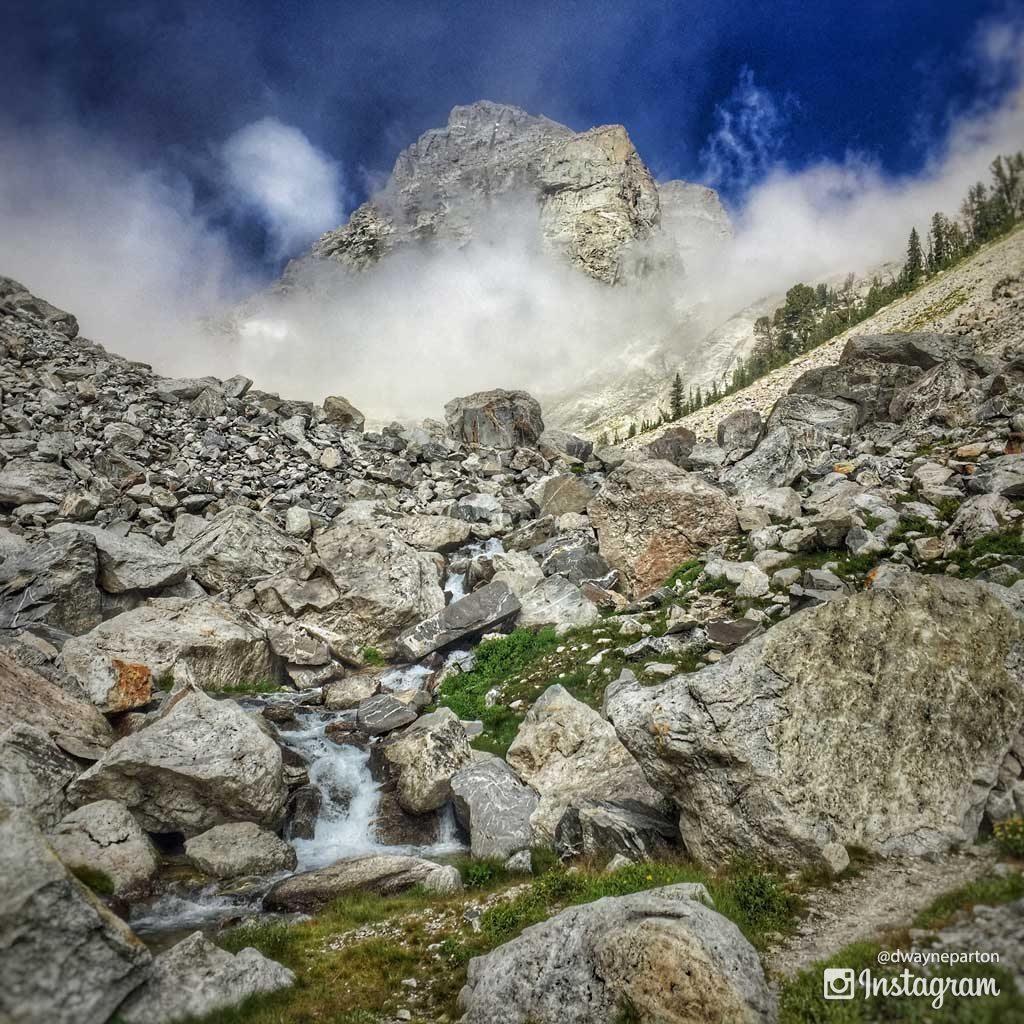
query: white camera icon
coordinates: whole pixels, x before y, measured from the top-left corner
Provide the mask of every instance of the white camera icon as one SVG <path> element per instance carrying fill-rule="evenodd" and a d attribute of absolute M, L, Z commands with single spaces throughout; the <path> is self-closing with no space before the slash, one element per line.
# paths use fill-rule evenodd
<path fill-rule="evenodd" d="M 855 971 L 851 968 L 826 968 L 823 973 L 823 997 L 828 1000 L 850 1000 L 854 999 Z"/>

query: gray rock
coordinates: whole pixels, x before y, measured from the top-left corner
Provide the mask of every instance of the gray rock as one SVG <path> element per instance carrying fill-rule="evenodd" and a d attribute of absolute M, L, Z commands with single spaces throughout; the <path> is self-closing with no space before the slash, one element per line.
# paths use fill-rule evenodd
<path fill-rule="evenodd" d="M 436 552 L 446 554 L 456 550 L 468 543 L 472 535 L 472 528 L 468 522 L 463 519 L 439 515 L 410 515 L 401 517 L 394 522 L 396 531 L 403 541 L 418 550 Z"/>
<path fill-rule="evenodd" d="M 445 405 L 445 418 L 451 435 L 459 441 L 491 448 L 508 449 L 519 447 L 535 447 L 544 429 L 540 405 L 526 392 L 497 389 L 477 393 L 454 399 Z"/>
<path fill-rule="evenodd" d="M 604 488 L 588 510 L 591 521 L 597 531 L 601 554 L 611 566 L 623 573 L 636 596 L 644 596 L 663 584 L 679 564 L 704 550 L 728 539 L 739 532 L 735 513 L 726 493 L 696 474 L 689 473 L 665 461 L 654 460 L 637 464 L 627 463 L 610 474 Z"/>
<path fill-rule="evenodd" d="M 263 577 L 288 568 L 301 559 L 306 551 L 305 546 L 279 529 L 265 517 L 243 506 L 232 506 L 220 513 L 198 534 L 180 549 L 182 557 L 198 581 L 210 591 L 229 590 L 244 585 L 255 577 Z"/>
<path fill-rule="evenodd" d="M 567 455 L 574 459 L 585 461 L 592 455 L 594 447 L 593 443 L 563 430 L 546 429 L 538 440 L 538 447 L 546 458 L 553 458 L 559 455 Z"/>
<path fill-rule="evenodd" d="M 722 472 L 719 478 L 720 483 L 744 495 L 751 492 L 762 492 L 768 488 L 790 487 L 804 471 L 806 467 L 795 440 L 786 428 L 772 429 L 765 435 L 752 453 Z"/>
<path fill-rule="evenodd" d="M 637 799 L 657 806 L 663 799 L 651 789 L 637 763 L 616 736 L 614 728 L 596 711 L 574 698 L 558 684 L 549 687 L 531 707 L 507 753 L 508 764 L 520 778 L 539 793 L 539 803 L 531 818 L 531 823 L 538 837 L 550 840 L 564 812 L 575 799 Z"/>
<path fill-rule="evenodd" d="M 346 399 L 340 396 L 328 396 L 323 400 L 324 421 L 346 431 L 350 430 L 361 433 L 364 428 L 365 416 Z"/>
<path fill-rule="evenodd" d="M 387 854 L 374 854 L 366 856 L 340 860 L 326 868 L 300 873 L 275 884 L 264 901 L 265 909 L 287 911 L 314 911 L 342 895 L 354 892 L 371 892 L 380 895 L 390 895 L 402 892 L 415 886 L 422 886 L 430 892 L 449 893 L 461 889 L 461 878 L 454 867 L 411 856 Z"/>
<path fill-rule="evenodd" d="M 60 503 L 75 483 L 73 475 L 56 463 L 35 461 L 20 458 L 10 460 L 0 471 L 0 506 L 20 506 L 38 502 Z"/>
<path fill-rule="evenodd" d="M 358 708 L 358 715 L 357 719 L 360 730 L 371 735 L 381 735 L 407 725 L 416 720 L 417 716 L 416 710 L 398 700 L 389 693 L 382 693 L 360 701 Z"/>
<path fill-rule="evenodd" d="M 681 468 L 690 469 L 689 458 L 696 443 L 696 437 L 694 433 L 686 428 L 680 426 L 668 427 L 661 436 L 646 445 L 645 449 L 650 458 L 658 460 L 665 460 Z"/>
<path fill-rule="evenodd" d="M 833 445 L 848 445 L 858 425 L 859 409 L 854 403 L 841 399 L 802 394 L 787 394 L 778 400 L 767 422 L 768 432 L 786 429 L 796 448 L 805 460 L 815 463 L 828 454 Z"/>
<path fill-rule="evenodd" d="M 237 1005 L 253 995 L 270 993 L 291 986 L 295 980 L 293 972 L 249 947 L 233 955 L 213 944 L 198 931 L 155 957 L 147 979 L 124 1003 L 116 1016 L 126 1024 L 165 1024 L 169 1021 L 201 1018 L 222 1009 Z"/>
<path fill-rule="evenodd" d="M 7 651 L 0 650 L 0 732 L 15 725 L 31 726 L 40 729 L 53 739 L 59 748 L 79 759 L 97 759 L 113 741 L 113 733 L 107 721 L 94 705 L 16 661 Z"/>
<path fill-rule="evenodd" d="M 520 597 L 521 610 L 516 624 L 521 627 L 536 627 L 550 625 L 570 628 L 595 623 L 601 616 L 596 605 L 584 597 L 580 588 L 561 575 L 547 576 Z"/>
<path fill-rule="evenodd" d="M 0 1017 L 16 1022 L 45 1021 L 49 1024 L 105 1024 L 124 998 L 147 977 L 151 954 L 129 928 L 71 876 L 26 812 L 0 807 Z"/>
<path fill-rule="evenodd" d="M 451 777 L 470 762 L 471 753 L 466 732 L 456 715 L 448 707 L 441 707 L 435 712 L 423 716 L 399 733 L 392 733 L 384 743 L 382 753 L 396 780 L 397 798 L 403 809 L 412 814 L 422 814 L 439 809 L 451 798 Z"/>
<path fill-rule="evenodd" d="M 398 655 L 408 661 L 417 661 L 429 654 L 463 639 L 491 631 L 509 621 L 519 612 L 520 604 L 516 596 L 505 582 L 491 582 L 449 605 L 402 634 L 398 642 Z"/>
<path fill-rule="evenodd" d="M 617 802 L 586 800 L 571 804 L 561 818 L 554 834 L 555 847 L 562 858 L 577 857 L 625 856 L 630 861 L 646 860 L 669 856 L 678 846 L 679 833 L 677 825 L 658 808 L 628 799 Z"/>
<path fill-rule="evenodd" d="M 470 961 L 467 982 L 459 997 L 462 1024 L 613 1024 L 627 1004 L 641 1021 L 676 1021 L 691 1024 L 769 1024 L 776 1020 L 775 998 L 769 990 L 757 954 L 733 923 L 693 898 L 690 886 L 672 886 L 569 908 L 488 954 Z"/>
<path fill-rule="evenodd" d="M 115 799 L 126 805 L 148 832 L 181 832 L 190 837 L 217 825 L 234 821 L 252 821 L 271 829 L 281 823 L 286 794 L 281 753 L 276 743 L 232 700 L 217 701 L 196 690 L 185 689 L 171 699 L 158 718 L 146 727 L 117 741 L 103 758 L 78 778 L 69 789 L 70 798 L 79 805 L 102 799 Z"/>
<path fill-rule="evenodd" d="M 971 489 L 977 493 L 995 493 L 1011 499 L 1024 497 L 1024 454 L 1012 454 L 990 459 L 978 466 L 977 471 L 970 480 Z"/>
<path fill-rule="evenodd" d="M 835 599 L 785 620 L 722 662 L 656 687 L 620 686 L 608 700 L 608 713 L 620 738 L 641 763 L 648 778 L 678 805 L 683 844 L 697 860 L 713 864 L 736 855 L 769 855 L 790 864 L 829 864 L 835 844 L 858 845 L 885 854 L 923 854 L 973 840 L 999 767 L 1024 715 L 1024 690 L 1021 673 L 1021 625 L 1009 610 L 979 586 L 950 579 L 905 574 L 878 588 Z"/>
<path fill-rule="evenodd" d="M 262 828 L 253 822 L 245 821 L 219 825 L 187 840 L 185 844 L 185 853 L 194 866 L 206 874 L 219 878 L 230 878 L 242 875 L 265 875 L 294 870 L 297 860 L 295 850 L 275 834 Z"/>
<path fill-rule="evenodd" d="M 54 534 L 5 559 L 0 566 L 0 628 L 19 629 L 39 622 L 73 634 L 85 633 L 101 621 L 101 598 L 96 582 L 98 564 L 95 544 L 91 538 L 75 534 Z"/>
<path fill-rule="evenodd" d="M 144 534 L 136 533 L 121 536 L 112 531 L 93 526 L 58 524 L 51 531 L 57 533 L 68 530 L 86 533 L 94 539 L 98 555 L 98 581 L 103 590 L 114 595 L 132 591 L 151 591 L 174 585 L 184 580 L 188 570 L 175 549 L 161 545 Z"/>
<path fill-rule="evenodd" d="M 0 732 L 0 802 L 7 807 L 25 809 L 42 828 L 51 828 L 69 809 L 68 788 L 81 771 L 80 766 L 42 729 L 33 725 L 16 723 Z"/>
<path fill-rule="evenodd" d="M 755 449 L 764 432 L 764 426 L 760 413 L 755 409 L 739 409 L 719 421 L 717 428 L 717 445 L 727 453 L 727 461 L 735 462 L 747 455 Z"/>
<path fill-rule="evenodd" d="M 161 598 L 105 621 L 85 636 L 70 639 L 63 647 L 61 658 L 65 670 L 99 708 L 107 713 L 146 705 L 157 685 L 193 683 L 204 688 L 242 687 L 261 682 L 275 683 L 281 679 L 281 664 L 252 616 L 221 601 Z"/>
<path fill-rule="evenodd" d="M 158 870 L 158 861 L 154 847 L 126 806 L 113 800 L 100 800 L 83 806 L 66 815 L 52 830 L 48 840 L 64 864 L 70 869 L 81 867 L 101 872 L 113 882 L 115 894 L 128 896 L 145 891 Z"/>
<path fill-rule="evenodd" d="M 444 608 L 444 594 L 440 586 L 437 563 L 427 553 L 415 550 L 392 533 L 365 521 L 337 522 L 317 536 L 315 544 L 317 554 L 338 592 L 339 597 L 321 610 L 312 608 L 303 613 L 302 619 L 335 632 L 355 651 L 369 645 L 390 653 L 401 632 Z"/>
<path fill-rule="evenodd" d="M 524 492 L 524 497 L 534 505 L 541 516 L 550 515 L 558 516 L 568 512 L 584 512 L 594 496 L 593 491 L 575 473 L 545 477 L 529 487 Z"/>
<path fill-rule="evenodd" d="M 323 697 L 325 709 L 333 711 L 350 710 L 358 708 L 361 703 L 376 695 L 380 688 L 380 675 L 375 673 L 365 673 L 352 676 L 330 683 L 324 688 Z"/>
<path fill-rule="evenodd" d="M 529 787 L 523 784 L 503 760 L 495 757 L 475 761 L 460 769 L 451 780 L 454 809 L 458 820 L 470 835 L 471 851 L 474 858 L 507 858 L 519 851 L 528 851 L 533 841 L 531 818 L 538 804 L 537 794 Z"/>

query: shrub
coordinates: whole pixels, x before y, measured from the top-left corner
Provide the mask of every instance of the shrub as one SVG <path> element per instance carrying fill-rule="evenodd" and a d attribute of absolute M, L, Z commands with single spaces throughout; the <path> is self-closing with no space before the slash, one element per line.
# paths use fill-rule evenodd
<path fill-rule="evenodd" d="M 386 661 L 381 651 L 371 646 L 363 647 L 362 654 L 362 659 L 367 665 L 376 666 L 383 666 Z"/>
<path fill-rule="evenodd" d="M 1016 816 L 993 824 L 993 836 L 997 845 L 1003 852 L 1015 857 L 1024 859 L 1024 817 Z"/>

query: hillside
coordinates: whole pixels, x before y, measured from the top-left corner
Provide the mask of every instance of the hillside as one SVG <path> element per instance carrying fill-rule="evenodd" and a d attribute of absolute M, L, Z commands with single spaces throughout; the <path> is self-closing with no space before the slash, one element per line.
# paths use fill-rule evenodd
<path fill-rule="evenodd" d="M 929 330 L 947 333 L 976 335 L 986 351 L 997 352 L 1004 346 L 1020 349 L 1024 335 L 1024 306 L 1019 283 L 1008 289 L 996 289 L 997 284 L 1008 277 L 1019 276 L 1024 269 L 1024 228 L 1019 228 L 1004 239 L 988 245 L 962 263 L 928 280 L 919 289 L 878 311 L 875 315 L 741 390 L 680 420 L 679 424 L 695 432 L 699 438 L 714 438 L 718 422 L 739 409 L 755 409 L 766 417 L 777 401 L 806 370 L 837 363 L 849 338 L 862 335 Z M 624 442 L 627 448 L 636 449 L 662 435 L 668 427 L 661 427 Z"/>

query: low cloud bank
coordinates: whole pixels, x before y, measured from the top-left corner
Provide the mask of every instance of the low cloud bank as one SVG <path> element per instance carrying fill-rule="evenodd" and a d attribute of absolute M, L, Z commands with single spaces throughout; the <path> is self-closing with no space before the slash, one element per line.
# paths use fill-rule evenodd
<path fill-rule="evenodd" d="M 201 317 L 224 318 L 261 285 L 247 277 L 184 181 L 129 162 L 117 149 L 66 125 L 29 133 L 0 123 L 0 271 L 78 316 L 84 334 L 170 374 L 247 372 L 264 388 L 311 399 L 342 393 L 374 417 L 439 415 L 445 399 L 481 387 L 518 386 L 549 394 L 569 388 L 603 360 L 636 358 L 666 335 L 697 340 L 702 330 L 763 295 L 780 292 L 799 279 L 868 268 L 900 256 L 911 225 L 924 229 L 933 211 L 955 212 L 963 195 L 997 153 L 1018 150 L 1024 141 L 1024 102 L 1021 91 L 1022 37 L 1019 27 L 1001 21 L 980 34 L 974 60 L 1001 87 L 1002 101 L 952 116 L 946 137 L 913 177 L 893 178 L 859 154 L 793 171 L 781 164 L 784 100 L 762 94 L 748 72 L 724 104 L 705 151 L 709 176 L 740 175 L 746 186 L 732 247 L 678 278 L 655 279 L 636 289 L 608 289 L 538 248 L 535 207 L 518 200 L 493 211 L 469 247 L 394 254 L 369 273 L 340 276 L 332 266 L 313 271 L 310 290 L 249 304 L 236 340 L 197 324 Z M 213 157 L 225 184 L 227 207 L 254 210 L 279 254 L 293 254 L 344 219 L 343 172 L 294 128 L 267 117 L 225 139 Z M 687 326 L 685 308 L 702 311 Z"/>

